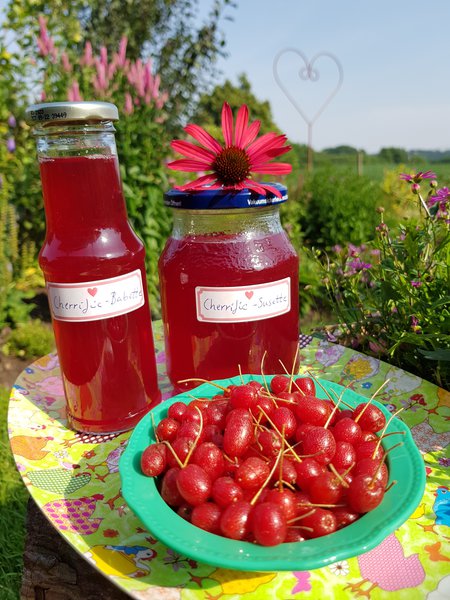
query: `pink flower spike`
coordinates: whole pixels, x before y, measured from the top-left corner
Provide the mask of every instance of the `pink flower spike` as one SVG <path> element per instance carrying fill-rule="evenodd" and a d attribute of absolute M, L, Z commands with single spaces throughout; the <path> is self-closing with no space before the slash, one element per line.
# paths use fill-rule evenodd
<path fill-rule="evenodd" d="M 225 144 L 228 147 L 232 146 L 233 142 L 233 118 L 231 109 L 228 103 L 224 102 L 222 109 L 222 118 L 221 116 L 222 123 L 222 128 Z"/>
<path fill-rule="evenodd" d="M 70 72 L 72 71 L 72 67 L 70 63 L 70 61 L 66 52 L 63 52 L 61 55 L 61 63 L 65 72 Z"/>
<path fill-rule="evenodd" d="M 131 95 L 128 91 L 125 95 L 125 101 L 124 110 L 125 114 L 131 114 L 134 112 L 134 108 L 132 99 Z"/>
<path fill-rule="evenodd" d="M 121 40 L 120 41 L 118 55 L 118 64 L 121 68 L 125 65 L 126 59 L 126 52 L 128 40 L 127 36 L 122 36 Z"/>
<path fill-rule="evenodd" d="M 81 101 L 82 99 L 79 88 L 79 85 L 77 81 L 73 81 L 68 91 L 67 96 L 69 101 Z"/>
<path fill-rule="evenodd" d="M 104 67 L 106 69 L 108 63 L 107 52 L 107 48 L 104 46 L 103 45 L 100 49 L 100 61 L 101 63 Z"/>
<path fill-rule="evenodd" d="M 93 65 L 94 61 L 93 62 L 93 57 L 92 46 L 90 41 L 87 41 L 85 45 L 84 54 L 83 58 L 81 59 L 80 63 L 85 65 L 89 67 Z"/>

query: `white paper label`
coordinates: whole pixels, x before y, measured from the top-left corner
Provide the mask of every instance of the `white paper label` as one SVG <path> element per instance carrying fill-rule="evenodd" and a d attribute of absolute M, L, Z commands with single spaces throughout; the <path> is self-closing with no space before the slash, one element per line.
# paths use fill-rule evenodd
<path fill-rule="evenodd" d="M 197 317 L 199 321 L 220 323 L 225 322 L 231 323 L 245 321 L 253 321 L 271 318 L 289 312 L 291 305 L 291 296 L 290 292 L 291 282 L 290 277 L 269 283 L 254 285 L 230 287 L 213 287 L 199 286 L 195 287 Z"/>
<path fill-rule="evenodd" d="M 102 280 L 70 284 L 62 283 L 47 282 L 49 302 L 52 314 L 55 319 L 65 321 L 91 321 L 104 319 L 125 314 L 137 309 L 144 304 L 144 296 L 141 271 L 138 269 L 124 275 Z"/>

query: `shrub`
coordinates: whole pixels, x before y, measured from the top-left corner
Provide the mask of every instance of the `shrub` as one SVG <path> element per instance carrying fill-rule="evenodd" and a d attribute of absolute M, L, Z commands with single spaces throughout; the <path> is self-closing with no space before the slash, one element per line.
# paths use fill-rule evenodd
<path fill-rule="evenodd" d="M 306 243 L 311 246 L 322 248 L 329 248 L 334 245 L 348 242 L 359 244 L 373 237 L 373 233 L 376 222 L 375 208 L 384 202 L 384 196 L 379 186 L 363 176 L 357 177 L 351 172 L 339 172 L 328 170 L 317 170 L 307 177 L 305 184 L 301 192 L 301 198 L 304 208 L 300 216 L 300 224 L 303 231 Z"/>
<path fill-rule="evenodd" d="M 380 210 L 380 222 L 376 229 L 376 237 L 372 243 L 358 247 L 352 244 L 342 247 L 336 246 L 333 253 L 327 255 L 322 263 L 328 294 L 341 325 L 340 341 L 413 372 L 445 388 L 450 388 L 450 192 L 448 187 L 436 192 L 436 182 L 432 181 L 426 202 L 420 193 L 420 182 L 435 175 L 430 172 L 403 176 L 412 186 L 412 190 L 420 210 L 418 219 L 402 223 L 392 230 L 384 221 L 384 211 Z"/>
<path fill-rule="evenodd" d="M 55 349 L 54 337 L 53 332 L 49 327 L 44 325 L 40 321 L 35 320 L 19 325 L 16 329 L 12 330 L 5 344 L 2 349 L 5 354 L 18 356 L 25 359 L 33 359 L 47 354 Z"/>

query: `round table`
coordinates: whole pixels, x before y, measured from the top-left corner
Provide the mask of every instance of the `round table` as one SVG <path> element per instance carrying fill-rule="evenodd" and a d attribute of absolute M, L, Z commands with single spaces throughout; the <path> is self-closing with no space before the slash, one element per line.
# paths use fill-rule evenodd
<path fill-rule="evenodd" d="M 450 493 L 449 489 L 450 455 L 449 447 L 450 393 L 414 375 L 352 350 L 317 338 L 302 336 L 300 346 L 301 371 L 310 370 L 316 375 L 346 385 L 351 382 L 354 390 L 369 397 L 386 379 L 390 380 L 377 398 L 392 411 L 404 407 L 400 417 L 410 428 L 424 459 L 427 476 L 426 491 L 420 504 L 407 522 L 374 549 L 362 555 L 312 571 L 250 573 L 227 570 L 199 563 L 185 556 L 181 556 L 152 537 L 125 503 L 121 495 L 118 463 L 130 434 L 95 436 L 77 433 L 67 428 L 64 396 L 57 355 L 51 354 L 36 361 L 20 374 L 11 392 L 8 419 L 10 442 L 17 467 L 30 494 L 51 523 L 70 545 L 107 578 L 131 597 L 142 600 L 191 600 L 293 598 L 392 598 L 441 600 L 450 597 Z M 161 324 L 157 322 L 154 327 L 159 383 L 165 399 L 172 391 L 165 372 Z"/>

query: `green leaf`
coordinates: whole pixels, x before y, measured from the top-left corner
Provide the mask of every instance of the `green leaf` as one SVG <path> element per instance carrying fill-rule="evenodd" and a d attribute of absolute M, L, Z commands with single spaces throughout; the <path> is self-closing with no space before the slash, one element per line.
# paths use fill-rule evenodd
<path fill-rule="evenodd" d="M 419 353 L 423 355 L 426 358 L 431 360 L 446 361 L 450 361 L 450 349 L 440 349 L 435 351 L 418 349 Z"/>

